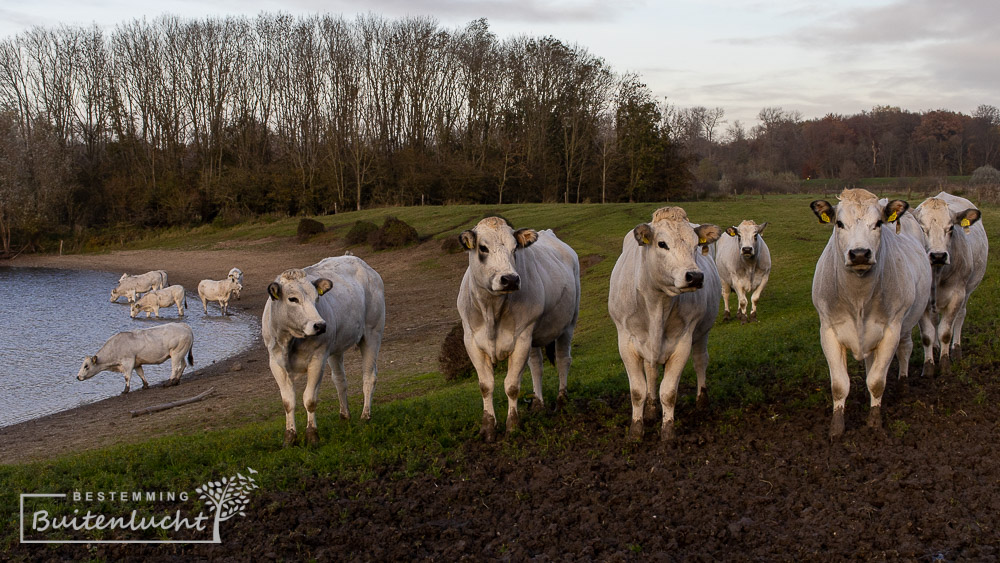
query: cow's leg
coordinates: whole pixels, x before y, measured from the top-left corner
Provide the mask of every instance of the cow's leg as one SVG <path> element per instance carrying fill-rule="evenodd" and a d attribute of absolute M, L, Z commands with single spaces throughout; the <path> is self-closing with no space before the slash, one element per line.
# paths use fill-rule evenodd
<path fill-rule="evenodd" d="M 693 343 L 691 353 L 697 380 L 696 408 L 701 409 L 707 408 L 709 401 L 707 391 L 707 369 L 709 358 L 707 345 L 708 341 L 707 334 L 701 340 Z"/>
<path fill-rule="evenodd" d="M 923 367 L 921 377 L 934 377 L 935 371 L 934 344 L 936 340 L 936 329 L 934 321 L 934 314 L 929 305 L 919 320 L 919 324 L 921 335 L 921 342 L 924 356 Z"/>
<path fill-rule="evenodd" d="M 833 416 L 830 428 L 830 439 L 836 439 L 843 435 L 844 429 L 844 413 L 846 402 L 850 387 L 850 380 L 847 368 L 846 348 L 842 345 L 837 336 L 834 328 L 827 326 L 821 326 L 820 333 L 821 346 L 828 363 L 830 373 L 833 404 Z"/>
<path fill-rule="evenodd" d="M 962 297 L 956 292 L 952 292 L 943 304 L 939 299 L 938 306 L 940 313 L 940 317 L 937 328 L 938 344 L 940 348 L 940 373 L 947 376 L 950 372 L 950 349 L 952 341 L 954 325 L 962 304 Z"/>
<path fill-rule="evenodd" d="M 966 295 L 960 307 L 957 312 L 953 325 L 953 330 L 950 353 L 951 358 L 958 362 L 962 359 L 961 340 L 961 335 L 967 312 L 968 295 Z"/>
<path fill-rule="evenodd" d="M 544 352 L 542 347 L 534 347 L 529 354 L 528 363 L 529 370 L 531 374 L 534 397 L 532 404 L 532 411 L 540 411 L 544 410 L 544 403 L 542 387 L 543 359 Z"/>
<path fill-rule="evenodd" d="M 281 394 L 286 417 L 286 427 L 284 441 L 285 446 L 293 445 L 296 439 L 295 414 L 295 394 L 294 383 L 284 367 L 283 363 L 276 358 L 273 354 L 270 360 L 270 367 Z"/>
<path fill-rule="evenodd" d="M 365 337 L 361 344 L 361 348 L 363 377 L 363 394 L 364 402 L 361 419 L 366 421 L 371 419 L 371 415 L 373 396 L 377 380 L 377 356 L 381 345 L 380 335 L 369 333 Z"/>
<path fill-rule="evenodd" d="M 207 313 L 207 299 L 203 296 L 200 295 L 201 300 L 203 304 L 204 312 L 206 315 Z"/>
<path fill-rule="evenodd" d="M 659 394 L 663 415 L 660 439 L 665 442 L 672 440 L 675 434 L 674 427 L 674 413 L 680 378 L 692 350 L 692 334 L 688 332 L 681 335 L 677 341 L 674 350 L 667 359 L 664 368 L 664 373 L 659 390 Z"/>
<path fill-rule="evenodd" d="M 909 361 L 913 348 L 912 329 L 909 334 L 901 334 L 899 340 L 898 344 L 895 350 L 895 355 L 898 365 L 898 379 L 905 380 L 908 376 Z M 888 369 L 888 365 L 885 367 Z"/>
<path fill-rule="evenodd" d="M 177 300 L 176 305 L 178 309 L 178 316 L 183 318 L 184 314 L 183 305 L 183 301 L 178 301 Z"/>
<path fill-rule="evenodd" d="M 748 298 L 747 296 L 750 290 L 747 284 L 742 280 L 736 282 L 735 287 L 738 300 L 738 317 L 742 324 L 748 322 Z"/>
<path fill-rule="evenodd" d="M 135 365 L 134 368 L 135 373 L 139 376 L 143 383 L 143 389 L 147 389 L 149 387 L 148 380 L 145 378 L 143 369 L 141 365 Z"/>
<path fill-rule="evenodd" d="M 476 346 L 467 327 L 465 333 L 465 343 L 467 352 L 477 372 L 483 404 L 484 411 L 481 423 L 480 434 L 486 442 L 494 442 L 496 433 L 496 420 L 493 402 L 494 381 L 493 364 L 485 353 Z"/>
<path fill-rule="evenodd" d="M 883 331 L 883 337 L 872 353 L 873 358 L 867 373 L 866 382 L 871 396 L 870 403 L 870 410 L 867 425 L 872 428 L 881 428 L 882 424 L 880 410 L 882 398 L 885 388 L 888 368 L 893 356 L 901 345 L 900 340 L 900 326 L 887 326 Z M 912 342 L 908 345 L 912 351 Z"/>
<path fill-rule="evenodd" d="M 659 377 L 659 368 L 658 364 L 644 359 L 642 363 L 645 377 L 645 396 L 643 404 L 643 423 L 653 424 L 657 419 L 659 401 L 655 394 Z"/>
<path fill-rule="evenodd" d="M 171 377 L 166 386 L 173 386 L 179 384 L 183 372 L 186 366 L 185 358 L 184 357 L 188 350 L 177 349 L 171 355 Z"/>
<path fill-rule="evenodd" d="M 757 304 L 762 293 L 769 279 L 769 272 L 763 274 L 760 279 L 758 284 L 751 297 L 751 311 L 749 317 L 750 322 L 755 322 L 757 317 L 756 313 L 757 311 Z"/>
<path fill-rule="evenodd" d="M 721 292 L 724 305 L 724 309 L 725 313 L 723 319 L 724 321 L 728 321 L 730 318 L 730 311 L 729 300 L 731 288 L 730 284 L 725 280 L 721 280 Z"/>
<path fill-rule="evenodd" d="M 517 408 L 517 403 L 520 391 L 521 377 L 532 349 L 531 342 L 532 327 L 527 327 L 516 341 L 514 349 L 508 359 L 508 368 L 504 383 L 505 390 L 508 400 L 508 415 L 505 429 L 509 432 L 516 429 L 519 425 L 519 418 Z"/>
<path fill-rule="evenodd" d="M 558 375 L 558 382 L 557 409 L 565 405 L 567 400 L 568 376 L 572 362 L 571 349 L 571 345 L 573 334 L 573 329 L 571 328 L 560 335 L 556 340 L 555 351 L 556 366 Z"/>
<path fill-rule="evenodd" d="M 303 392 L 303 403 L 307 414 L 306 443 L 310 445 L 318 444 L 319 440 L 315 412 L 317 407 L 319 387 L 322 378 L 324 365 L 325 361 L 321 354 L 316 354 L 310 361 L 307 367 L 307 379 L 305 388 Z"/>
<path fill-rule="evenodd" d="M 340 418 L 346 420 L 350 420 L 347 392 L 347 383 L 346 374 L 343 362 L 343 354 L 332 354 L 327 361 L 331 369 L 331 376 L 338 394 L 339 407 L 340 411 Z"/>
<path fill-rule="evenodd" d="M 644 405 L 647 393 L 647 382 L 643 360 L 638 352 L 631 343 L 629 335 L 619 327 L 618 342 L 619 352 L 625 366 L 629 381 L 632 410 L 632 420 L 629 432 L 630 439 L 641 440 L 643 432 L 643 423 Z"/>
<path fill-rule="evenodd" d="M 127 394 L 130 390 L 130 383 L 132 372 L 134 368 L 134 363 L 131 361 L 126 361 L 122 363 L 122 371 L 125 381 L 125 385 L 124 389 L 120 394 Z"/>

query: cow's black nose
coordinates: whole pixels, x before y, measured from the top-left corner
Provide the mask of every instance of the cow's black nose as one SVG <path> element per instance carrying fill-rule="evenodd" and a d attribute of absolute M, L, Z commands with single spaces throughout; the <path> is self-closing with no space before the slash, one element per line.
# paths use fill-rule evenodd
<path fill-rule="evenodd" d="M 689 286 L 699 288 L 703 285 L 704 278 L 704 274 L 699 271 L 690 271 L 685 274 L 685 279 Z"/>
<path fill-rule="evenodd" d="M 870 262 L 872 254 L 870 249 L 851 249 L 848 253 L 848 258 L 852 264 L 866 264 Z"/>
<path fill-rule="evenodd" d="M 317 335 L 325 333 L 326 329 L 327 326 L 325 322 L 319 322 L 314 324 L 315 335 L 316 334 Z"/>
<path fill-rule="evenodd" d="M 948 263 L 948 252 L 933 252 L 929 254 L 930 263 L 933 265 L 944 265 Z"/>
<path fill-rule="evenodd" d="M 520 280 L 518 274 L 509 274 L 501 276 L 500 280 L 502 288 L 509 290 L 514 290 L 519 289 Z"/>
<path fill-rule="evenodd" d="M 753 251 L 752 247 L 746 246 L 745 246 L 741 249 L 743 254 L 748 255 L 752 255 Z"/>

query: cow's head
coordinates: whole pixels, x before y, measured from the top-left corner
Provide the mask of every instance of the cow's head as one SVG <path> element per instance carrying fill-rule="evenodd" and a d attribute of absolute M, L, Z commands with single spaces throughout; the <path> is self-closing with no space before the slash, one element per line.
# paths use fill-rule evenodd
<path fill-rule="evenodd" d="M 134 318 L 141 312 L 140 309 L 139 302 L 141 299 L 135 300 L 137 301 L 130 302 L 130 318 Z"/>
<path fill-rule="evenodd" d="M 718 226 L 710 224 L 693 225 L 689 222 L 685 211 L 679 207 L 663 207 L 654 212 L 651 222 L 638 225 L 632 231 L 637 243 L 642 247 L 642 254 L 646 270 L 653 283 L 667 295 L 672 297 L 684 292 L 694 291 L 702 287 L 704 280 L 704 274 L 697 265 L 696 258 L 700 246 L 712 244 L 721 236 L 722 231 Z"/>
<path fill-rule="evenodd" d="M 764 230 L 768 224 L 767 222 L 759 225 L 751 220 L 744 220 L 737 226 L 731 226 L 725 230 L 728 235 L 737 239 L 738 247 L 742 256 L 749 259 L 757 256 L 757 238 Z"/>
<path fill-rule="evenodd" d="M 923 230 L 925 247 L 931 266 L 942 266 L 950 264 L 951 258 L 949 250 L 956 225 L 966 231 L 981 218 L 980 210 L 973 208 L 967 209 L 959 213 L 955 213 L 950 210 L 947 202 L 941 199 L 932 197 L 927 199 L 914 210 L 913 214 Z"/>
<path fill-rule="evenodd" d="M 231 295 L 236 297 L 236 299 L 240 299 L 240 293 L 243 287 L 239 282 L 234 282 L 234 284 L 233 289 Z"/>
<path fill-rule="evenodd" d="M 520 229 L 515 231 L 504 219 L 497 217 L 487 217 L 480 221 L 475 228 L 462 232 L 459 236 L 459 240 L 470 256 L 469 263 L 469 270 L 476 284 L 494 294 L 505 294 L 518 290 L 520 286 L 520 277 L 515 268 L 515 252 L 533 244 L 538 238 L 537 232 L 531 229 Z"/>
<path fill-rule="evenodd" d="M 95 354 L 94 356 L 86 357 L 78 373 L 77 378 L 79 381 L 83 381 L 92 377 L 103 370 L 99 366 L 98 358 Z"/>
<path fill-rule="evenodd" d="M 117 300 L 121 295 L 117 287 L 113 289 L 112 288 L 110 295 L 110 301 L 113 302 Z"/>
<path fill-rule="evenodd" d="M 823 199 L 814 201 L 809 206 L 822 223 L 833 223 L 835 227 L 832 235 L 839 255 L 843 258 L 845 267 L 860 276 L 864 275 L 876 265 L 882 234 L 882 227 L 886 224 L 896 223 L 909 208 L 909 204 L 902 200 L 891 200 L 883 204 L 874 194 L 862 189 L 844 189 L 839 197 L 839 204 L 835 207 Z"/>
<path fill-rule="evenodd" d="M 296 338 L 319 335 L 326 331 L 326 323 L 319 313 L 316 307 L 317 300 L 332 287 L 332 281 L 323 277 L 310 282 L 307 278 L 305 271 L 298 269 L 289 269 L 279 275 L 277 279 L 269 285 L 267 289 L 271 303 L 271 320 L 291 333 Z"/>

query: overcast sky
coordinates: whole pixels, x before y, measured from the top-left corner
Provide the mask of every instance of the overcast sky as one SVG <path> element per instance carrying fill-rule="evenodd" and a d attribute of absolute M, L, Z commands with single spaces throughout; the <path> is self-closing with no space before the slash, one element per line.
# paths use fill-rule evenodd
<path fill-rule="evenodd" d="M 370 11 L 390 18 L 428 14 L 450 29 L 484 16 L 497 36 L 550 36 L 586 47 L 593 54 L 605 59 L 617 72 L 636 71 L 657 95 L 680 107 L 723 107 L 727 123 L 738 119 L 750 128 L 761 108 L 778 106 L 812 119 L 829 113 L 852 114 L 883 104 L 918 111 L 946 108 L 971 114 L 979 104 L 1000 105 L 1000 0 L 623 0 L 281 0 L 161 0 L 155 3 L 132 0 L 0 0 L 0 37 L 10 37 L 33 26 L 98 25 L 110 28 L 121 22 L 144 17 L 150 20 L 165 13 L 192 18 L 282 11 L 301 15 L 328 12 L 349 17 Z"/>

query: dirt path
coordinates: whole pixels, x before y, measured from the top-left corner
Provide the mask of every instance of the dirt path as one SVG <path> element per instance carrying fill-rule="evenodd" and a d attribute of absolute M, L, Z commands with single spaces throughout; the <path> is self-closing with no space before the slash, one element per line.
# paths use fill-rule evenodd
<path fill-rule="evenodd" d="M 267 364 L 267 354 L 259 338 L 247 353 L 184 373 L 181 385 L 168 388 L 156 386 L 0 429 L 0 463 L 14 463 L 52 458 L 69 453 L 146 440 L 151 437 L 183 434 L 241 425 L 249 421 L 270 419 L 281 411 L 278 390 Z M 374 267 L 384 279 L 387 302 L 386 330 L 380 357 L 379 379 L 383 384 L 396 377 L 437 370 L 437 352 L 452 323 L 458 320 L 455 304 L 460 280 L 466 265 L 465 254 L 448 255 L 441 252 L 440 241 L 433 240 L 401 250 L 373 253 L 364 246 L 350 249 Z M 201 279 L 223 279 L 233 265 L 243 270 L 245 287 L 240 298 L 229 306 L 259 317 L 267 298 L 266 287 L 285 268 L 308 266 L 328 256 L 342 255 L 346 249 L 340 242 L 300 244 L 289 241 L 266 241 L 259 245 L 213 250 L 160 250 L 120 251 L 102 255 L 21 256 L 8 265 L 20 267 L 45 267 L 139 273 L 156 269 L 167 270 L 170 282 L 193 290 Z M 132 418 L 129 411 L 196 395 L 212 386 L 217 391 L 204 401 L 147 416 Z M 349 393 L 361 393 L 356 351 L 347 355 Z M 336 400 L 334 396 L 323 394 L 320 401 Z M 320 392 L 333 393 L 329 384 Z M 426 274 L 429 268 L 435 269 L 433 277 Z M 249 410 L 246 405 L 263 405 Z"/>

